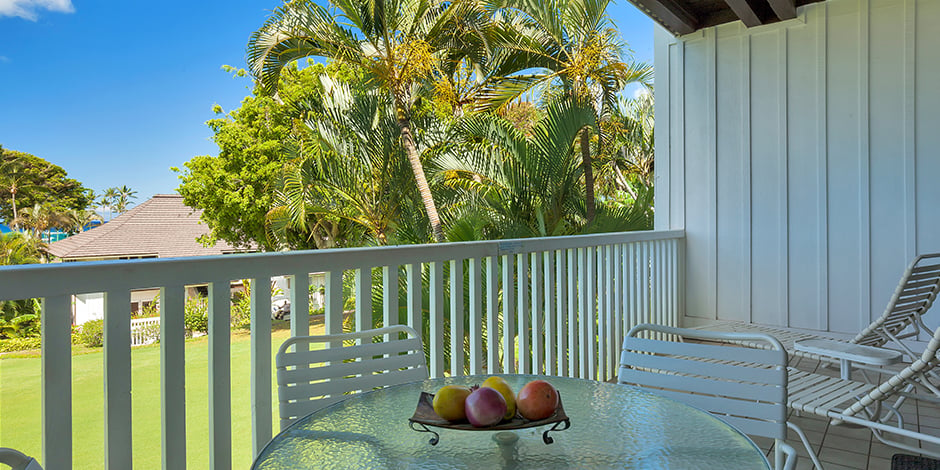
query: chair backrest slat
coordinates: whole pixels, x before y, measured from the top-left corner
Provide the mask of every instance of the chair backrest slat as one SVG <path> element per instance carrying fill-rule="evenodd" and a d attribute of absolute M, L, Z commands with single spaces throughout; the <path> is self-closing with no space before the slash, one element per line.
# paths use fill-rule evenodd
<path fill-rule="evenodd" d="M 340 334 L 289 338 L 279 349 L 276 359 L 280 421 L 282 430 L 296 419 L 347 398 L 349 394 L 426 379 L 428 372 L 424 350 L 418 334 L 413 328 L 397 325 L 378 329 Z M 358 340 L 361 344 L 333 347 L 329 345 Z M 389 341 L 372 342 L 374 338 L 387 336 Z M 400 333 L 405 333 L 407 338 L 399 339 Z"/>
<path fill-rule="evenodd" d="M 747 434 L 779 439 L 786 439 L 786 416 L 787 354 L 780 342 L 766 334 L 723 333 L 644 324 L 633 328 L 624 340 L 618 379 L 619 383 L 638 385 L 651 391 L 698 407 L 723 419 Z M 725 341 L 724 345 L 645 339 L 637 336 L 649 331 L 678 336 L 684 340 Z M 762 345 L 761 349 L 729 344 L 730 341 Z"/>

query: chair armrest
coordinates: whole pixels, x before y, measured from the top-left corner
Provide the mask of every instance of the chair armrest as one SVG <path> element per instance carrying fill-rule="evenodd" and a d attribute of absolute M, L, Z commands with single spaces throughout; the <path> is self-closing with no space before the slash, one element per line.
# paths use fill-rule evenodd
<path fill-rule="evenodd" d="M 807 339 L 794 342 L 794 350 L 859 363 L 880 366 L 895 364 L 901 361 L 902 353 L 894 350 L 827 339 Z"/>

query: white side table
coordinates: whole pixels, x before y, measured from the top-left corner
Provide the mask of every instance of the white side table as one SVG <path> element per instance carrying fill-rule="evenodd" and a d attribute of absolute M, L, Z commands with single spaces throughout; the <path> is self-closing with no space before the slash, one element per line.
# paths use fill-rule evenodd
<path fill-rule="evenodd" d="M 840 360 L 841 378 L 845 380 L 851 380 L 851 366 L 853 362 L 877 366 L 885 366 L 900 362 L 903 354 L 898 351 L 876 347 L 862 345 L 827 339 L 806 339 L 794 342 L 794 350 L 818 355 L 836 358 Z"/>

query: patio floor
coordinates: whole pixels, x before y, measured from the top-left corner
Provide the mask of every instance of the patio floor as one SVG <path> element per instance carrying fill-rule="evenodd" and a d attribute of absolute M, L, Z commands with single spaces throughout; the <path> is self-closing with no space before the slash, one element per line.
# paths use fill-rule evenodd
<path fill-rule="evenodd" d="M 804 431 L 822 463 L 827 470 L 887 470 L 891 468 L 891 458 L 895 453 L 911 454 L 908 452 L 883 444 L 874 437 L 869 429 L 830 425 L 828 420 L 812 415 L 799 416 L 791 412 L 790 419 Z M 931 403 L 908 401 L 905 405 L 907 412 L 903 413 L 906 428 L 940 436 L 940 406 Z M 839 376 L 838 368 L 822 367 L 818 361 L 799 358 L 794 358 L 790 365 L 797 368 L 821 374 Z M 797 451 L 800 457 L 796 469 L 813 469 L 813 464 L 796 434 L 791 430 L 788 434 L 787 442 Z M 771 456 L 770 451 L 773 441 L 769 439 L 754 438 L 755 442 Z"/>

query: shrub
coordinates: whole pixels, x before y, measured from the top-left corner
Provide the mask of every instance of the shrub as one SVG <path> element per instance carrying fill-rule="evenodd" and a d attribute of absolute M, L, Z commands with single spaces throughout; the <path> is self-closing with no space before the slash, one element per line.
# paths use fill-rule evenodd
<path fill-rule="evenodd" d="M 103 347 L 103 320 L 94 320 L 83 323 L 79 335 L 79 342 L 86 347 Z"/>
<path fill-rule="evenodd" d="M 231 324 L 233 328 L 242 329 L 250 329 L 251 317 L 250 318 L 251 310 L 250 303 L 251 299 L 250 294 L 246 292 L 247 293 L 237 293 L 233 296 L 231 314 Z"/>
<path fill-rule="evenodd" d="M 189 335 L 196 332 L 208 333 L 208 298 L 201 296 L 198 297 L 189 299 L 186 303 L 184 309 L 184 323 Z"/>
<path fill-rule="evenodd" d="M 22 351 L 26 350 L 39 349 L 41 348 L 41 338 L 37 337 L 28 337 L 24 338 L 15 338 L 3 340 L 0 340 L 0 353 L 5 352 Z"/>

